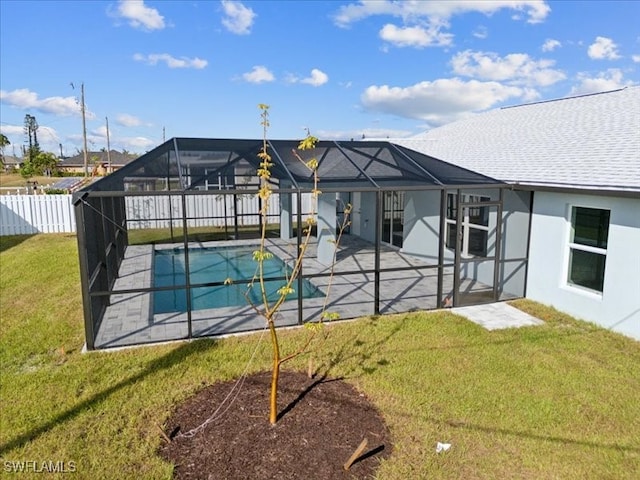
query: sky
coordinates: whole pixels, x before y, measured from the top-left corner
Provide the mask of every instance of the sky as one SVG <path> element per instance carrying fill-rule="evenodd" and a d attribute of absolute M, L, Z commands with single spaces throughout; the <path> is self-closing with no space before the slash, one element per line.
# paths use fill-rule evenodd
<path fill-rule="evenodd" d="M 36 117 L 40 148 L 70 157 L 83 150 L 82 91 L 84 87 L 86 133 L 90 152 L 107 148 L 143 154 L 173 137 L 263 138 L 258 104 L 269 104 L 270 125 L 266 135 L 272 139 L 301 139 L 308 131 L 322 140 L 406 137 L 495 108 L 611 90 L 640 84 L 640 1 L 451 0 L 447 1 L 190 1 L 50 1 L 0 0 L 0 131 L 12 142 L 3 153 L 20 156 L 27 139 L 23 127 L 26 114 Z"/>

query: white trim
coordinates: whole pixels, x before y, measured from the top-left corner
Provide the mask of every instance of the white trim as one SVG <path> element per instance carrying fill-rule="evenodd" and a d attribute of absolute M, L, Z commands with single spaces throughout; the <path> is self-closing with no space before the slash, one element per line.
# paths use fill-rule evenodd
<path fill-rule="evenodd" d="M 474 203 L 474 206 L 466 205 L 461 205 L 461 208 L 465 213 L 461 223 L 461 227 L 463 234 L 461 252 L 462 258 L 475 258 L 477 255 L 470 254 L 468 250 L 469 246 L 469 237 L 471 229 L 476 229 L 490 233 L 490 225 L 475 224 L 470 222 L 470 210 L 474 208 L 490 208 L 496 205 L 476 205 L 482 203 L 485 198 L 487 202 L 491 202 L 491 197 L 485 195 L 462 193 L 462 204 Z M 454 196 L 458 193 L 451 192 L 447 192 L 447 211 L 445 215 L 445 247 L 450 251 L 454 251 L 456 248 L 450 248 L 447 244 L 449 236 L 449 225 L 457 225 L 457 220 L 448 218 L 448 195 Z M 489 215 L 486 222 L 490 223 Z M 488 234 L 487 236 L 487 244 L 488 242 Z M 478 200 L 471 200 L 473 198 Z"/>
<path fill-rule="evenodd" d="M 598 247 L 594 247 L 582 244 L 569 242 L 569 249 L 573 248 L 574 249 L 588 252 L 602 255 L 606 256 L 607 254 L 607 249 L 603 249 Z"/>
<path fill-rule="evenodd" d="M 602 299 L 604 289 L 606 270 L 607 249 L 576 243 L 571 241 L 574 232 L 573 217 L 574 208 L 586 208 L 594 210 L 609 211 L 609 226 L 611 223 L 611 208 L 606 208 L 573 204 L 567 204 L 567 236 L 565 240 L 566 245 L 563 269 L 563 278 L 560 285 L 562 287 L 581 294 L 587 294 L 596 299 Z M 605 257 L 605 267 L 603 272 L 602 285 L 602 291 L 572 283 L 570 280 L 571 262 L 572 257 L 571 253 L 572 249 L 574 250 L 597 254 Z"/>

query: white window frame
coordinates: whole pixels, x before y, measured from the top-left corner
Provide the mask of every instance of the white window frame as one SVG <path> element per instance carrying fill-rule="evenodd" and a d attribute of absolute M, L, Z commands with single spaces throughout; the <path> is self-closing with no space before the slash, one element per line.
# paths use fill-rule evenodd
<path fill-rule="evenodd" d="M 461 250 L 461 256 L 465 258 L 474 258 L 477 256 L 469 253 L 469 236 L 471 228 L 488 232 L 487 233 L 487 243 L 488 241 L 488 233 L 490 230 L 489 224 L 487 226 L 470 222 L 470 212 L 471 208 L 482 208 L 480 207 L 463 207 L 464 215 L 462 219 L 461 226 L 463 234 Z M 483 195 L 469 194 L 462 194 L 462 198 L 461 203 L 477 203 L 490 202 L 491 198 Z M 455 218 L 451 220 L 447 215 L 445 221 L 446 225 L 445 232 L 445 245 L 451 252 L 456 250 L 446 245 L 449 237 L 449 231 L 451 225 L 455 226 L 457 222 Z M 455 200 L 456 193 L 448 192 L 447 195 L 447 204 L 449 201 L 449 196 L 453 196 Z"/>
<path fill-rule="evenodd" d="M 569 205 L 568 214 L 568 226 L 569 232 L 568 237 L 566 261 L 566 271 L 564 277 L 564 282 L 567 287 L 602 296 L 604 288 L 604 279 L 606 272 L 606 261 L 608 248 L 595 247 L 573 242 L 574 232 L 575 228 L 573 219 L 574 217 L 574 209 L 579 208 L 584 208 L 594 210 L 609 211 L 609 224 L 607 230 L 607 246 L 610 233 L 609 229 L 611 222 L 611 210 L 607 208 L 596 207 L 580 205 Z M 598 290 L 571 282 L 572 260 L 572 251 L 580 251 L 598 254 L 605 258 L 605 266 L 602 273 L 602 290 Z"/>

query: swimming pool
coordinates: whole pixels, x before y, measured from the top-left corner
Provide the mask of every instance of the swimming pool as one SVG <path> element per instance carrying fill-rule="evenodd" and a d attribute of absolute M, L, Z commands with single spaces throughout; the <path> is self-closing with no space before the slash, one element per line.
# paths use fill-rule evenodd
<path fill-rule="evenodd" d="M 224 282 L 228 277 L 236 282 L 231 285 L 197 287 L 191 289 L 191 309 L 197 310 L 236 306 L 247 306 L 248 302 L 244 295 L 247 291 L 247 284 L 256 272 L 257 263 L 253 259 L 253 252 L 258 246 L 245 247 L 218 247 L 189 249 L 190 284 Z M 154 259 L 154 287 L 184 286 L 186 282 L 185 269 L 185 255 L 184 248 L 155 250 Z M 153 306 L 154 314 L 187 311 L 186 288 L 172 290 L 156 291 L 153 295 Z M 292 270 L 280 259 L 274 255 L 272 258 L 264 261 L 264 277 L 283 277 Z M 277 299 L 277 290 L 285 284 L 284 280 L 265 281 L 266 290 L 270 301 Z M 323 297 L 323 293 L 307 280 L 303 280 L 303 298 Z M 249 296 L 254 304 L 261 305 L 260 285 L 257 281 L 249 292 Z M 296 291 L 287 297 L 287 300 L 298 299 L 297 280 L 292 286 Z"/>

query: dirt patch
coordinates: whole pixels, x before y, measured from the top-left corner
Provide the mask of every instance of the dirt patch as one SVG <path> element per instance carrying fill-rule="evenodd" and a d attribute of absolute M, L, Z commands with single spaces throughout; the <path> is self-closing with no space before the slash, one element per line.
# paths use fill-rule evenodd
<path fill-rule="evenodd" d="M 372 477 L 381 459 L 390 456 L 392 446 L 389 431 L 379 413 L 365 396 L 343 380 L 318 377 L 310 379 L 304 373 L 284 371 L 280 377 L 279 400 L 280 416 L 276 426 L 271 426 L 268 421 L 268 408 L 270 373 L 259 373 L 246 378 L 237 397 L 228 409 L 203 429 L 191 437 L 180 436 L 208 419 L 227 396 L 236 382 L 222 382 L 206 387 L 177 407 L 167 422 L 165 434 L 172 439 L 170 443 L 163 440 L 159 455 L 175 464 L 174 479 L 363 479 Z M 343 467 L 365 437 L 369 445 L 347 473 Z"/>

